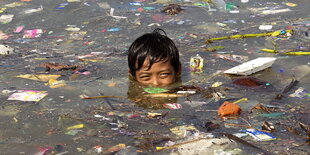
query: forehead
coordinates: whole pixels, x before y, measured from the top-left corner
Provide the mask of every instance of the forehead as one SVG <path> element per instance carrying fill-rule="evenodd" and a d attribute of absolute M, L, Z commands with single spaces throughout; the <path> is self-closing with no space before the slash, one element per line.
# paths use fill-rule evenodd
<path fill-rule="evenodd" d="M 150 63 L 148 59 L 146 59 L 143 64 L 141 68 L 142 69 L 137 70 L 140 71 L 147 71 L 155 69 L 160 70 L 162 70 L 173 69 L 172 64 L 171 66 L 170 60 L 166 59 L 168 60 L 164 60 L 153 63 L 151 67 L 149 67 L 150 65 Z"/>

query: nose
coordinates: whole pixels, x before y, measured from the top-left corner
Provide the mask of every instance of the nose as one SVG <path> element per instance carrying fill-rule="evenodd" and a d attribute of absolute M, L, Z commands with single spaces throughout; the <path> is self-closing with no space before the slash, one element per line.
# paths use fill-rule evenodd
<path fill-rule="evenodd" d="M 153 78 L 151 84 L 153 86 L 160 86 L 160 82 L 158 78 Z"/>

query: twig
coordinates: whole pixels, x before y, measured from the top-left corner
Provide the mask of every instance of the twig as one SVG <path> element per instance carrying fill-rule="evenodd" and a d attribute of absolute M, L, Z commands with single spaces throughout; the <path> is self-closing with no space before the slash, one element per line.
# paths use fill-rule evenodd
<path fill-rule="evenodd" d="M 92 97 L 84 97 L 81 99 L 91 99 L 104 98 L 127 98 L 123 96 L 94 96 Z"/>
<path fill-rule="evenodd" d="M 250 126 L 244 125 L 234 124 L 228 123 L 224 123 L 225 125 L 236 126 L 249 128 L 254 129 L 260 131 L 271 133 L 270 131 L 258 129 Z"/>

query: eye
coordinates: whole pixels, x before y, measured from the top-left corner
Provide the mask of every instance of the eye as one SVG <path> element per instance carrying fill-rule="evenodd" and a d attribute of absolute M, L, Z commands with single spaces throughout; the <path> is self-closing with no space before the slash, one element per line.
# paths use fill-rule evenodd
<path fill-rule="evenodd" d="M 171 75 L 171 73 L 161 73 L 160 76 L 161 78 L 165 78 Z"/>
<path fill-rule="evenodd" d="M 151 78 L 150 77 L 149 75 L 143 75 L 145 76 L 140 76 L 139 78 L 145 81 Z"/>

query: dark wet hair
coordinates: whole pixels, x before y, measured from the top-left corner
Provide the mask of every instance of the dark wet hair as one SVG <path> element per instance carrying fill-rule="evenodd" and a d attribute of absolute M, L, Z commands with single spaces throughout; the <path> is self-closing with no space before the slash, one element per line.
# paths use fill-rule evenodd
<path fill-rule="evenodd" d="M 136 75 L 136 71 L 142 68 L 143 64 L 147 57 L 149 60 L 149 66 L 149 70 L 153 64 L 157 62 L 169 60 L 175 71 L 176 72 L 178 72 L 180 68 L 179 53 L 179 52 L 176 46 L 172 40 L 168 37 L 167 36 L 165 31 L 159 28 L 157 28 L 151 33 L 147 33 L 141 36 L 134 41 L 129 48 L 128 53 L 128 63 L 131 74 L 135 77 Z"/>

